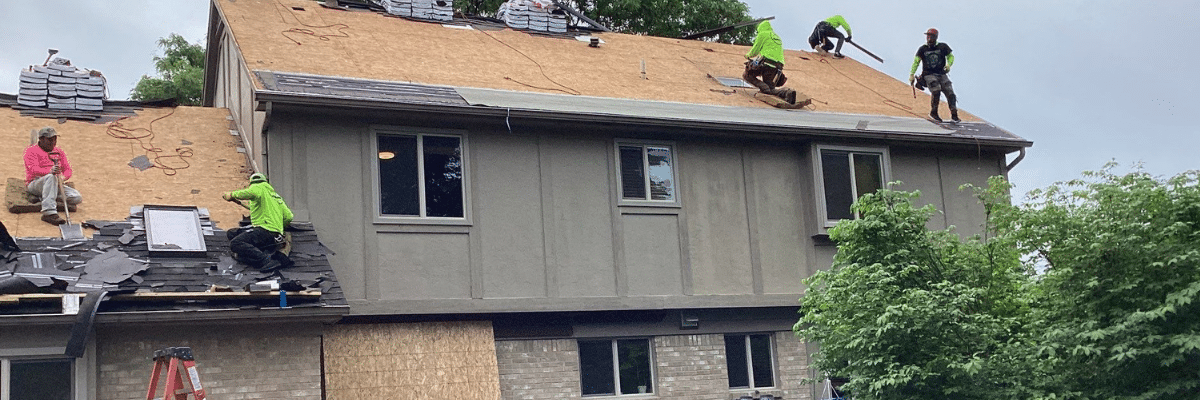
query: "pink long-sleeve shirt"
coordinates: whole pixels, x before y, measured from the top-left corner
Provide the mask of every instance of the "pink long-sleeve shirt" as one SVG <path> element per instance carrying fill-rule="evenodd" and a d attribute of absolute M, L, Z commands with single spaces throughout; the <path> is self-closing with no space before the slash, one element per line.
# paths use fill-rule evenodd
<path fill-rule="evenodd" d="M 53 158 L 37 144 L 33 144 L 26 149 L 23 157 L 26 171 L 26 179 L 25 181 L 27 185 L 35 179 L 50 173 L 54 165 Z M 72 169 L 64 151 L 60 147 L 56 147 L 52 150 L 58 154 L 54 157 L 59 160 L 61 170 L 64 180 L 70 179 L 72 175 Z"/>

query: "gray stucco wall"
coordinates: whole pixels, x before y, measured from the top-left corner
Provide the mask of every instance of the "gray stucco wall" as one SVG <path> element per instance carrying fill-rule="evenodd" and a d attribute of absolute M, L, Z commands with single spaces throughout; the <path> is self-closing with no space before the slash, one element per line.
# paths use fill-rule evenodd
<path fill-rule="evenodd" d="M 569 124 L 544 125 L 514 122 L 511 132 L 503 119 L 441 118 L 437 115 L 305 109 L 275 106 L 269 128 L 268 156 L 273 183 L 299 216 L 310 216 L 326 245 L 336 252 L 331 258 L 356 314 L 445 312 L 538 311 L 793 305 L 803 290 L 801 280 L 828 265 L 836 248 L 816 245 L 813 236 L 819 233 L 810 142 L 726 139 L 698 136 L 693 132 Z M 456 223 L 392 223 L 376 221 L 372 160 L 373 126 L 450 130 L 465 134 L 468 218 Z M 970 194 L 956 189 L 963 183 L 983 184 L 988 176 L 1000 173 L 1002 154 L 916 148 L 874 143 L 891 151 L 891 179 L 905 181 L 905 190 L 920 189 L 924 200 L 946 212 L 929 226 L 956 225 L 961 233 L 975 233 L 982 222 L 982 209 Z M 645 139 L 674 144 L 680 205 L 663 207 L 630 206 L 619 203 L 613 142 L 617 139 Z"/>

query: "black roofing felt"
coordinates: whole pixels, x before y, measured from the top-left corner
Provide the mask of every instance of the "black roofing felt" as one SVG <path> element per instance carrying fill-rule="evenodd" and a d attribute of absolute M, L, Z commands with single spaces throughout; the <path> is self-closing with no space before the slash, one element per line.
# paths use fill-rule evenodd
<path fill-rule="evenodd" d="M 453 89 L 449 88 L 399 82 L 319 76 L 263 71 L 254 71 L 267 90 L 313 95 L 390 101 L 394 102 L 453 105 L 467 105 L 466 101 Z"/>
<path fill-rule="evenodd" d="M 208 250 L 203 257 L 170 257 L 152 256 L 148 249 L 144 232 L 133 222 L 88 221 L 99 229 L 90 240 L 70 241 L 54 238 L 16 238 L 23 252 L 11 252 L 0 261 L 0 281 L 8 280 L 8 293 L 62 293 L 107 290 L 112 294 L 156 292 L 205 292 L 215 285 L 241 291 L 253 283 L 278 279 L 285 289 L 296 290 L 318 288 L 323 292 L 317 301 L 290 302 L 292 308 L 344 306 L 347 302 L 326 256 L 330 251 L 320 243 L 310 224 L 294 223 L 290 230 L 293 246 L 290 256 L 296 265 L 271 273 L 264 273 L 236 262 L 230 257 L 229 240 L 224 230 L 203 237 Z M 166 310 L 278 308 L 278 301 L 216 299 L 179 302 L 149 301 L 130 302 L 108 301 L 101 304 L 100 312 L 125 311 L 162 311 Z M 62 305 L 56 302 L 22 302 L 17 306 L 0 304 L 0 315 L 58 313 Z M 17 277 L 22 277 L 34 283 L 35 289 L 28 284 L 11 282 Z M 124 245 L 119 238 L 131 234 L 133 239 Z"/>

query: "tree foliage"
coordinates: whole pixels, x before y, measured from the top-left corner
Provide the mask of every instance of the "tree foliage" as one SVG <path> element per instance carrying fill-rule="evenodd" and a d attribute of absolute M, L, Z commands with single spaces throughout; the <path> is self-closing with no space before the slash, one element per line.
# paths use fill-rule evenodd
<path fill-rule="evenodd" d="M 163 55 L 154 57 L 155 67 L 158 77 L 143 76 L 129 94 L 131 99 L 138 100 L 176 99 L 182 105 L 200 105 L 204 75 L 205 49 L 200 43 L 190 44 L 182 36 L 172 33 L 167 37 L 158 39 L 158 45 L 163 51 Z"/>
<path fill-rule="evenodd" d="M 960 240 L 952 232 L 925 230 L 925 221 L 936 210 L 911 205 L 916 194 L 885 190 L 861 198 L 854 206 L 861 218 L 839 223 L 829 234 L 840 245 L 833 267 L 810 278 L 796 332 L 821 346 L 813 361 L 816 367 L 831 374 L 851 378 L 848 387 L 858 399 L 1200 399 L 1200 172 L 1191 171 L 1164 180 L 1139 171 L 1117 176 L 1110 165 L 1097 172 L 1085 172 L 1084 178 L 1031 192 L 1029 202 L 1013 207 L 1006 196 L 1009 186 L 999 178 L 993 178 L 987 190 L 976 190 L 988 213 L 986 235 Z"/>
<path fill-rule="evenodd" d="M 740 0 L 565 0 L 562 2 L 616 32 L 676 38 L 751 20 L 748 6 Z M 469 0 L 455 3 L 460 12 L 471 15 L 493 16 L 504 0 Z M 722 34 L 709 40 L 725 43 L 751 44 L 754 32 L 752 26 Z"/>

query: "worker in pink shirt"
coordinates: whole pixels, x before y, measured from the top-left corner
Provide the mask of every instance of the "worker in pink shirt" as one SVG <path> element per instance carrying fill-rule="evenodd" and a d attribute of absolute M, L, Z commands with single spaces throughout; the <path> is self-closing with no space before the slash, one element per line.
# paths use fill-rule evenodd
<path fill-rule="evenodd" d="M 59 179 L 66 181 L 72 176 L 73 172 L 65 153 L 61 148 L 57 147 L 57 131 L 52 127 L 44 127 L 37 131 L 38 142 L 25 150 L 24 157 L 26 176 L 27 191 L 41 199 L 42 220 L 51 224 L 58 225 L 67 222 L 58 215 L 56 200 L 59 196 L 59 188 L 62 187 L 67 204 L 74 205 L 82 202 L 82 198 L 79 192 L 73 188 L 61 185 Z"/>

